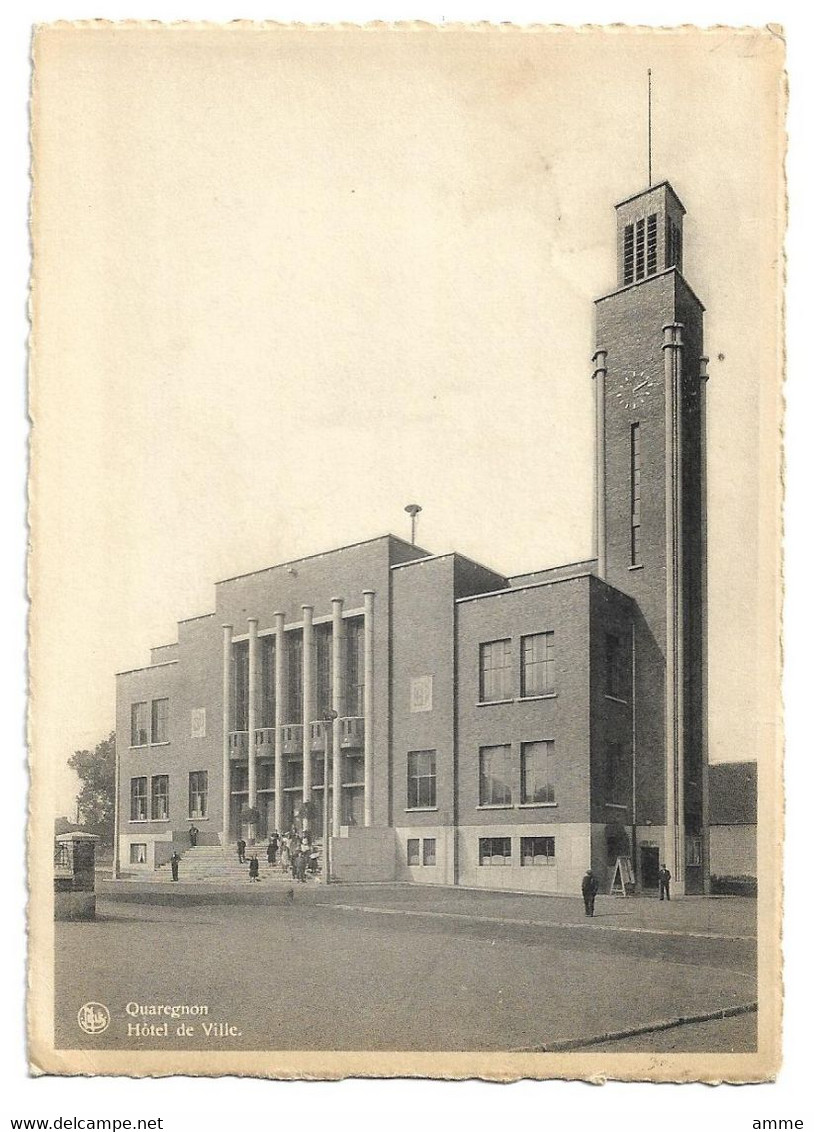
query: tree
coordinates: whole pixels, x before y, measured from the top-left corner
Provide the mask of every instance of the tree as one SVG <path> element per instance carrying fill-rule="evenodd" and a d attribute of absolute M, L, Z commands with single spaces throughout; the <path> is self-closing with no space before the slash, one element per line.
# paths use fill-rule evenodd
<path fill-rule="evenodd" d="M 78 775 L 82 786 L 76 799 L 84 828 L 100 836 L 103 844 L 112 845 L 114 832 L 116 737 L 113 731 L 107 738 L 101 741 L 91 750 L 78 750 L 68 759 L 68 764 Z"/>

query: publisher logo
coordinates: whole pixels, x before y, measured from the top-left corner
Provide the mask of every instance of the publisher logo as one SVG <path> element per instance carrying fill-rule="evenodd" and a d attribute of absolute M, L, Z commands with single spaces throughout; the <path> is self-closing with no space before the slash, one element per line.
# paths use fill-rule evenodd
<path fill-rule="evenodd" d="M 106 1006 L 97 1002 L 88 1002 L 83 1005 L 78 1012 L 77 1019 L 80 1027 L 86 1034 L 95 1035 L 103 1033 L 110 1024 L 110 1013 Z"/>

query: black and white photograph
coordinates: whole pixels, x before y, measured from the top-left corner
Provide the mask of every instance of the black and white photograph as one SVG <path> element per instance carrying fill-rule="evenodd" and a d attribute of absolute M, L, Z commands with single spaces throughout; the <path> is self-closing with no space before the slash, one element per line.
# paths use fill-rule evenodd
<path fill-rule="evenodd" d="M 784 42 L 772 28 L 658 29 L 400 25 L 118 24 L 42 25 L 32 43 L 31 556 L 30 1065 L 57 1074 L 559 1078 L 673 1081 L 765 1081 L 780 1065 L 782 836 L 780 650 Z"/>

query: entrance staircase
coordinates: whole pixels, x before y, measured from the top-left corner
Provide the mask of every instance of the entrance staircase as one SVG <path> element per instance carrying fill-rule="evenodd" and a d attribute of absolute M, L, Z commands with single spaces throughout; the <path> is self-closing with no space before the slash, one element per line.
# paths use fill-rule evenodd
<path fill-rule="evenodd" d="M 245 863 L 238 862 L 236 846 L 228 845 L 225 852 L 221 846 L 199 844 L 184 850 L 179 865 L 179 882 L 190 883 L 222 884 L 226 886 L 258 886 L 271 884 L 290 887 L 293 880 L 290 869 L 284 871 L 278 861 L 274 867 L 268 864 L 265 844 L 259 844 L 255 850 L 247 846 Z M 173 883 L 170 863 L 166 863 L 158 868 L 153 875 L 155 881 Z M 259 882 L 249 882 L 249 860 L 255 851 L 259 865 Z M 308 882 L 312 883 L 320 875 L 308 873 Z M 315 841 L 315 848 L 321 859 L 321 842 Z"/>

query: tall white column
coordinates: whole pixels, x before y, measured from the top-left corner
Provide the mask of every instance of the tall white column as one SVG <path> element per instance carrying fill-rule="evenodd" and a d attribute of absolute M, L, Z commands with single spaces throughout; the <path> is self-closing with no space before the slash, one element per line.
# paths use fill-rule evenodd
<path fill-rule="evenodd" d="M 333 784 L 332 807 L 332 828 L 334 837 L 338 835 L 341 822 L 341 808 L 342 790 L 340 730 L 339 719 L 342 713 L 344 698 L 344 674 L 343 605 L 343 598 L 332 598 L 332 709 L 336 714 L 332 729 L 332 770 Z M 326 750 L 326 785 L 327 783 L 327 765 L 328 753 Z"/>
<path fill-rule="evenodd" d="M 374 818 L 373 796 L 374 774 L 373 759 L 374 751 L 373 737 L 374 717 L 373 679 L 374 675 L 373 653 L 374 641 L 374 601 L 375 591 L 365 589 L 364 594 L 364 826 L 372 826 Z"/>
<path fill-rule="evenodd" d="M 258 637 L 257 632 L 258 622 L 256 618 L 248 618 L 249 639 L 248 644 L 248 700 L 247 723 L 248 730 L 247 741 L 248 771 L 248 806 L 253 809 L 257 806 L 257 763 L 256 750 L 257 704 Z M 256 823 L 249 823 L 249 842 L 253 845 L 256 835 Z"/>
<path fill-rule="evenodd" d="M 286 721 L 285 686 L 285 615 L 281 612 L 274 612 L 275 628 L 275 669 L 274 673 L 275 705 L 274 779 L 275 789 L 274 817 L 275 831 L 282 832 L 283 774 L 282 732 Z"/>
<path fill-rule="evenodd" d="M 303 604 L 302 657 L 302 735 L 303 757 L 303 804 L 311 801 L 311 771 L 310 726 L 313 715 L 313 684 L 312 673 L 313 663 L 312 659 L 313 649 L 313 606 Z M 309 823 L 303 820 L 303 828 L 308 828 Z"/>
<path fill-rule="evenodd" d="M 593 355 L 594 369 L 593 377 L 595 385 L 595 477 L 594 529 L 598 576 L 604 580 L 606 572 L 606 553 L 607 547 L 606 524 L 606 491 L 605 480 L 606 472 L 605 407 L 607 370 L 606 365 L 607 351 L 599 350 Z"/>
<path fill-rule="evenodd" d="M 230 815 L 231 781 L 230 755 L 231 706 L 232 624 L 223 624 L 222 688 L 223 705 L 222 718 L 223 744 L 222 762 L 223 790 L 222 798 L 223 814 L 223 827 L 222 844 L 225 850 L 230 834 Z"/>
<path fill-rule="evenodd" d="M 684 893 L 684 808 L 683 797 L 684 757 L 683 684 L 683 579 L 681 445 L 682 409 L 681 371 L 682 327 L 675 322 L 664 327 L 665 437 L 666 547 L 666 638 L 665 707 L 666 725 L 665 856 L 678 894 Z"/>

